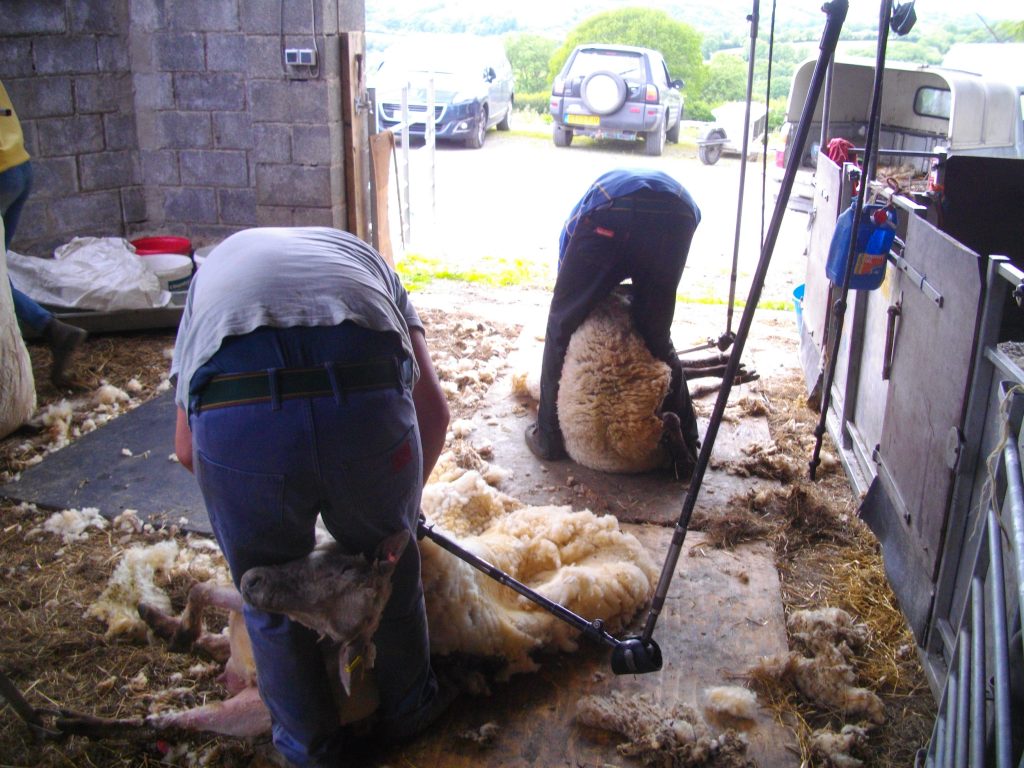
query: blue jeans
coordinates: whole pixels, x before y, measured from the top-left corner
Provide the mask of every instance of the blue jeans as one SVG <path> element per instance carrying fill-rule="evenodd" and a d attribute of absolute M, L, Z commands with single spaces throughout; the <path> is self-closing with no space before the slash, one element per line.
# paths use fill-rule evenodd
<path fill-rule="evenodd" d="M 31 191 L 33 176 L 31 162 L 27 161 L 0 173 L 0 213 L 3 219 L 5 231 L 5 249 L 9 249 L 18 224 L 23 206 Z"/>
<path fill-rule="evenodd" d="M 4 240 L 6 250 L 10 249 L 24 204 L 30 194 L 33 176 L 31 162 L 28 161 L 0 173 L 0 214 L 3 218 L 5 233 Z M 41 333 L 52 318 L 53 315 L 28 296 L 14 287 L 12 282 L 11 287 L 16 317 L 24 325 L 36 333 Z"/>
<path fill-rule="evenodd" d="M 318 512 L 344 550 L 371 554 L 381 539 L 403 527 L 415 537 L 422 486 L 422 451 L 410 388 L 338 392 L 329 396 L 201 410 L 190 415 L 196 474 L 216 537 L 227 560 L 236 586 L 248 568 L 282 563 L 306 556 L 314 546 L 314 526 Z M 243 613 L 252 643 L 261 695 L 272 715 L 274 746 L 297 766 L 339 765 L 344 751 L 343 736 L 316 633 L 282 615 L 262 612 L 246 606 Z M 436 695 L 436 681 L 431 668 L 418 547 L 408 546 L 393 576 L 393 591 L 374 639 L 377 650 L 375 669 L 382 720 L 396 722 L 414 715 Z M 229 339 L 192 382 L 215 371 L 236 372 L 353 362 L 390 353 L 403 356 L 397 337 L 347 324 L 331 328 L 259 329 L 248 335 Z"/>

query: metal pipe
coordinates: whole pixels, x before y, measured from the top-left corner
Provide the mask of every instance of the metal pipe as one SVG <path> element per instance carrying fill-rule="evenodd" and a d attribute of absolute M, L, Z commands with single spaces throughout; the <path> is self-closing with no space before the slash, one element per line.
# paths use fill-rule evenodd
<path fill-rule="evenodd" d="M 953 768 L 954 763 L 956 728 L 956 705 L 958 697 L 959 684 L 957 673 L 953 669 L 948 677 L 945 696 L 945 711 L 944 716 L 945 732 L 941 741 L 942 745 L 942 758 L 939 764 L 945 767 Z"/>
<path fill-rule="evenodd" d="M 997 768 L 1009 768 L 1012 763 L 1012 745 L 1009 679 L 1010 675 L 1009 664 L 1007 624 L 1005 610 L 1005 588 L 999 520 L 994 509 L 989 507 L 987 514 L 987 536 L 989 563 L 988 579 L 990 603 L 989 607 L 992 630 L 993 676 L 992 683 L 994 691 L 995 758 Z"/>
<path fill-rule="evenodd" d="M 407 247 L 411 239 L 411 220 L 409 165 L 410 124 L 409 97 L 410 84 L 406 82 L 401 91 L 401 103 L 403 127 L 401 132 L 402 148 L 402 169 L 400 184 L 402 190 L 401 211 L 402 228 L 404 242 Z"/>
<path fill-rule="evenodd" d="M 839 297 L 835 303 L 833 322 L 834 332 L 830 341 L 830 352 L 823 378 L 821 394 L 821 406 L 818 423 L 814 431 L 815 444 L 809 466 L 809 476 L 813 482 L 816 478 L 816 470 L 820 462 L 820 454 L 825 432 L 840 344 L 847 305 L 847 299 L 867 196 L 866 192 L 870 177 L 865 175 L 861 180 L 850 240 L 847 251 L 847 257 Z M 889 23 L 892 13 L 892 0 L 882 0 L 880 11 L 878 44 L 877 49 L 874 81 L 870 112 L 868 141 L 863 158 L 864 168 L 870 168 L 874 157 L 876 126 L 880 123 L 882 91 Z"/>
<path fill-rule="evenodd" d="M 955 754 L 954 765 L 958 768 L 968 768 L 968 752 L 971 670 L 971 629 L 966 626 L 961 629 L 959 641 L 957 647 L 959 688 L 957 693 L 955 733 Z"/>
<path fill-rule="evenodd" d="M 434 530 L 433 526 L 421 519 L 418 526 L 418 532 L 432 541 L 442 548 L 484 573 L 491 578 L 545 609 L 576 628 L 592 639 L 614 648 L 620 644 L 616 638 L 603 629 L 603 622 L 599 620 L 589 621 L 561 605 L 541 595 L 491 564 L 460 546 L 450 539 Z"/>
<path fill-rule="evenodd" d="M 829 61 L 826 77 L 824 95 L 822 106 L 822 115 L 821 128 L 819 142 L 819 152 L 827 152 L 827 142 L 829 141 L 830 127 L 830 111 L 834 77 L 834 69 L 835 63 L 833 54 Z"/>
<path fill-rule="evenodd" d="M 732 264 L 727 312 L 727 336 L 731 335 L 736 288 L 738 263 L 747 161 L 754 68 L 759 19 L 759 0 L 753 0 L 752 13 L 748 18 L 750 22 L 750 44 L 748 60 L 745 109 L 741 153 L 741 160 Z M 767 123 L 767 112 L 765 118 Z"/>
<path fill-rule="evenodd" d="M 432 75 L 428 80 L 427 93 L 427 111 L 425 117 L 425 140 L 428 151 L 428 164 L 431 216 L 430 228 L 432 239 L 436 236 L 436 132 L 435 114 L 436 104 L 434 79 Z"/>
<path fill-rule="evenodd" d="M 1006 500 L 1011 531 L 1011 536 L 1017 584 L 1018 611 L 1024 616 L 1024 485 L 1019 448 L 1015 440 L 1008 440 L 1004 450 L 1004 460 L 1007 478 Z"/>
<path fill-rule="evenodd" d="M 970 718 L 971 725 L 970 736 L 970 766 L 984 766 L 986 755 L 986 718 L 985 714 L 986 680 L 984 596 L 983 580 L 975 573 L 972 577 L 970 593 L 972 639 L 971 650 L 971 695 Z"/>
<path fill-rule="evenodd" d="M 812 74 L 809 93 L 814 96 L 805 100 L 795 138 L 795 148 L 786 167 L 773 214 L 753 279 L 734 344 L 698 458 L 644 627 L 641 637 L 643 643 L 649 642 L 666 597 L 682 548 L 687 530 L 732 387 L 739 369 L 743 350 L 764 285 L 767 272 L 810 128 L 814 107 L 824 79 L 826 61 L 834 50 L 849 8 L 849 0 L 829 0 L 822 8 L 827 17 L 820 47 L 821 52 Z"/>

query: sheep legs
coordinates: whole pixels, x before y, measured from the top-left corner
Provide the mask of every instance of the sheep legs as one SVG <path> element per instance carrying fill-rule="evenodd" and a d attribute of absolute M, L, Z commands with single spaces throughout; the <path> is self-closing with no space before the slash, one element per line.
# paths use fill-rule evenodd
<path fill-rule="evenodd" d="M 220 663 L 225 663 L 230 656 L 229 639 L 223 635 L 215 635 L 205 632 L 203 613 L 209 606 L 240 613 L 242 609 L 242 597 L 234 586 L 201 581 L 193 586 L 189 593 L 185 609 L 180 618 L 169 615 L 151 605 L 143 603 L 138 606 L 139 615 L 158 637 L 167 641 L 171 651 L 186 653 L 195 651 Z"/>
<path fill-rule="evenodd" d="M 690 359 L 680 359 L 681 364 L 687 381 L 702 378 L 722 377 L 725 373 L 729 359 L 729 354 L 719 353 L 700 358 Z M 747 383 L 759 379 L 759 374 L 755 371 L 746 369 L 745 364 L 741 363 L 738 369 L 733 384 L 740 384 Z M 719 389 L 721 383 L 716 383 L 690 387 L 691 397 L 696 398 L 709 394 Z"/>
<path fill-rule="evenodd" d="M 269 732 L 271 728 L 270 714 L 255 687 L 249 687 L 227 700 L 191 709 L 148 716 L 144 718 L 104 718 L 62 709 L 55 726 L 64 734 L 101 738 L 122 735 L 133 732 L 150 733 L 176 730 L 213 733 L 239 738 L 253 738 Z"/>

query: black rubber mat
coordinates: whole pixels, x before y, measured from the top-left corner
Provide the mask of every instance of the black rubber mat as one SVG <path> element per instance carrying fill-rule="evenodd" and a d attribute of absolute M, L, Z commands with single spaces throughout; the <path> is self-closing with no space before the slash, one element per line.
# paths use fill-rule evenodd
<path fill-rule="evenodd" d="M 170 457 L 173 451 L 176 410 L 171 390 L 76 440 L 68 446 L 45 457 L 42 462 L 25 470 L 18 480 L 0 487 L 0 495 L 54 509 L 95 507 L 110 520 L 126 509 L 135 509 L 142 520 L 156 524 L 179 523 L 184 530 L 206 533 L 212 532 L 199 489 L 193 475 Z"/>

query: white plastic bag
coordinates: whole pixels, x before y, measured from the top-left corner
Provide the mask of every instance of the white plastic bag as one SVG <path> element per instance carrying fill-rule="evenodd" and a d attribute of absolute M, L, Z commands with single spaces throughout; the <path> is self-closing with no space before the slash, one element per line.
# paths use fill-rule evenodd
<path fill-rule="evenodd" d="M 13 301 L 7 275 L 6 254 L 3 248 L 3 222 L 0 218 L 0 253 L 5 257 L 0 259 L 0 361 L 0 438 L 5 437 L 30 419 L 36 407 L 36 396 L 31 361 L 16 319 Z"/>
<path fill-rule="evenodd" d="M 122 238 L 77 237 L 55 250 L 53 260 L 8 253 L 8 265 L 12 281 L 16 287 L 41 304 L 73 309 L 109 311 L 165 307 L 171 300 L 171 294 L 162 288 L 158 277 L 135 252 L 133 246 Z"/>

